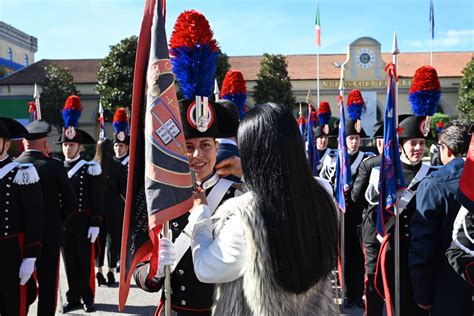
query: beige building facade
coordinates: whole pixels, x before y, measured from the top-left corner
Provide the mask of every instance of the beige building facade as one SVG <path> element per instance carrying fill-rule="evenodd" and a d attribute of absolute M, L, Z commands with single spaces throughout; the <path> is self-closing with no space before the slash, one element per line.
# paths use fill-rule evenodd
<path fill-rule="evenodd" d="M 36 38 L 21 31 L 10 25 L 0 21 L 0 66 L 5 73 L 10 73 L 29 65 L 35 62 L 35 56 L 34 56 L 38 49 L 38 42 Z"/>

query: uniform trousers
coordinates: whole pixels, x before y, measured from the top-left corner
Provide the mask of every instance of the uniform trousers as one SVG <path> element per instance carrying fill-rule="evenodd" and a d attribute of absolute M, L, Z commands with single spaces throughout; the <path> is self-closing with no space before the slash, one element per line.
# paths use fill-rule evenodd
<path fill-rule="evenodd" d="M 86 304 L 90 304 L 94 302 L 95 291 L 94 262 L 93 252 L 94 253 L 93 245 L 87 237 L 88 231 L 88 227 L 83 227 L 83 229 L 66 231 L 65 236 L 65 241 L 63 249 L 67 277 L 69 289 L 67 293 L 66 292 L 67 301 L 71 303 L 76 303 L 80 302 L 80 298 Z"/>
<path fill-rule="evenodd" d="M 109 268 L 116 268 L 119 260 L 121 247 L 122 227 L 123 219 L 123 215 L 117 214 L 114 216 L 104 216 L 103 219 L 100 230 L 100 234 L 98 239 L 99 243 L 100 250 L 96 262 L 96 266 L 100 267 L 104 266 L 104 261 L 105 253 L 107 253 L 107 260 Z"/>

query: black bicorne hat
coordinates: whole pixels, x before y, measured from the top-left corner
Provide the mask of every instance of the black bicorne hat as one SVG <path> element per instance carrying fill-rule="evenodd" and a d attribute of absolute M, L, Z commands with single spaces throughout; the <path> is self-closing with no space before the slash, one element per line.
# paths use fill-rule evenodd
<path fill-rule="evenodd" d="M 61 144 L 65 142 L 72 142 L 86 145 L 89 144 L 96 144 L 96 142 L 92 136 L 86 132 L 82 130 L 77 128 L 73 129 L 67 129 L 63 128 L 62 131 L 61 135 L 57 142 L 54 143 L 57 144 Z"/>
<path fill-rule="evenodd" d="M 356 125 L 357 123 L 357 121 L 353 121 L 349 119 L 346 119 L 345 126 L 345 132 L 346 136 L 353 135 L 358 135 L 362 138 L 366 138 L 368 137 L 363 128 L 360 125 L 360 130 L 358 130 Z"/>
<path fill-rule="evenodd" d="M 382 121 L 378 121 L 374 124 L 374 128 L 375 132 L 373 136 L 375 138 L 383 138 L 384 136 L 384 122 Z"/>
<path fill-rule="evenodd" d="M 314 133 L 316 139 L 317 138 L 324 136 L 329 136 L 333 134 L 331 132 L 327 134 L 325 132 L 324 134 L 323 127 L 321 126 L 317 126 Z"/>
<path fill-rule="evenodd" d="M 27 129 L 20 123 L 14 119 L 5 117 L 0 117 L 0 138 L 11 139 L 16 139 L 25 137 L 28 133 Z"/>
<path fill-rule="evenodd" d="M 399 139 L 406 139 L 417 138 L 432 139 L 433 137 L 430 131 L 429 119 L 428 121 L 426 116 L 420 116 L 408 115 L 404 117 L 399 117 Z"/>
<path fill-rule="evenodd" d="M 185 139 L 197 138 L 200 137 L 207 137 L 218 138 L 222 136 L 218 127 L 216 111 L 215 109 L 216 105 L 213 101 L 209 100 L 208 103 L 208 108 L 207 115 L 203 117 L 203 122 L 208 124 L 201 124 L 201 132 L 198 128 L 199 124 L 197 116 L 197 108 L 195 99 L 191 100 L 189 99 L 185 99 L 180 101 L 180 113 L 182 121 L 183 126 L 183 130 Z"/>
<path fill-rule="evenodd" d="M 25 128 L 28 130 L 28 134 L 25 138 L 29 140 L 34 140 L 42 138 L 47 137 L 49 132 L 51 131 L 51 127 L 50 124 L 43 120 L 37 120 L 32 122 Z"/>

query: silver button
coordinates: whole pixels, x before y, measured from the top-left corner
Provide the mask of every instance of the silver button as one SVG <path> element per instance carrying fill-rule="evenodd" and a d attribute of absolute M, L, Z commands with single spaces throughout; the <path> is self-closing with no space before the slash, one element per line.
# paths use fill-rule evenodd
<path fill-rule="evenodd" d="M 10 227 L 7 225 L 4 227 L 7 229 Z"/>
<path fill-rule="evenodd" d="M 179 224 L 176 222 L 174 222 L 172 223 L 173 227 L 178 227 Z"/>
<path fill-rule="evenodd" d="M 9 210 L 7 209 L 5 209 L 5 213 L 8 213 Z"/>
<path fill-rule="evenodd" d="M 8 219 L 8 217 L 5 217 L 6 222 Z"/>
<path fill-rule="evenodd" d="M 229 189 L 226 193 L 226 194 L 230 194 L 231 193 Z"/>
<path fill-rule="evenodd" d="M 406 215 L 404 215 L 404 218 L 407 219 L 409 217 Z"/>
<path fill-rule="evenodd" d="M 405 237 L 410 237 L 410 235 L 409 234 L 405 234 Z"/>
<path fill-rule="evenodd" d="M 407 224 L 403 226 L 406 228 L 408 228 L 410 226 Z"/>
<path fill-rule="evenodd" d="M 6 196 L 10 196 L 10 192 L 9 194 L 7 191 Z"/>
<path fill-rule="evenodd" d="M 82 180 L 80 183 L 81 184 L 83 184 Z"/>
<path fill-rule="evenodd" d="M 81 197 L 83 194 L 81 191 L 80 193 Z"/>
<path fill-rule="evenodd" d="M 12 180 L 12 177 L 8 177 L 8 180 Z"/>
<path fill-rule="evenodd" d="M 9 205 L 9 201 L 4 202 L 7 204 L 5 205 Z"/>
<path fill-rule="evenodd" d="M 5 231 L 4 236 L 7 236 L 9 234 L 6 232 Z"/>
<path fill-rule="evenodd" d="M 181 305 L 186 305 L 186 301 L 184 300 L 182 300 L 181 303 Z"/>
<path fill-rule="evenodd" d="M 182 286 L 180 287 L 181 291 L 185 291 L 186 287 L 185 289 L 185 286 Z"/>
<path fill-rule="evenodd" d="M 6 184 L 6 187 L 10 188 L 12 186 L 10 184 Z"/>
<path fill-rule="evenodd" d="M 81 192 L 83 189 L 81 186 L 80 188 Z"/>
<path fill-rule="evenodd" d="M 176 272 L 180 275 L 183 275 L 184 273 L 185 272 L 181 269 L 180 269 Z"/>

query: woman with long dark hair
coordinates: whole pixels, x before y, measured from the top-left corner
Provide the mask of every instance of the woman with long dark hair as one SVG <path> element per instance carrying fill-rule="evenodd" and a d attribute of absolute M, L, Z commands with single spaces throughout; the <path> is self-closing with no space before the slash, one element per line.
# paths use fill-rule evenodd
<path fill-rule="evenodd" d="M 126 192 L 127 180 L 127 169 L 119 162 L 113 159 L 113 144 L 110 139 L 101 139 L 97 142 L 95 160 L 101 165 L 103 177 L 104 198 L 103 219 L 98 240 L 99 247 L 99 253 L 96 259 L 96 264 L 97 270 L 96 277 L 99 286 L 104 285 L 113 286 L 115 283 L 115 272 L 120 254 L 121 237 L 124 209 L 124 200 Z M 107 273 L 107 281 L 103 274 L 103 269 L 105 253 L 107 253 L 107 258 L 109 270 Z"/>
<path fill-rule="evenodd" d="M 195 206 L 191 215 L 197 221 L 193 231 L 192 246 L 195 272 L 200 281 L 218 283 L 213 315 L 332 315 L 337 314 L 329 277 L 337 256 L 337 216 L 335 206 L 330 196 L 314 179 L 307 163 L 302 140 L 295 120 L 288 108 L 268 102 L 250 111 L 240 123 L 238 138 L 244 180 L 249 192 L 241 196 L 225 202 L 211 218 L 203 191 L 195 193 Z"/>

